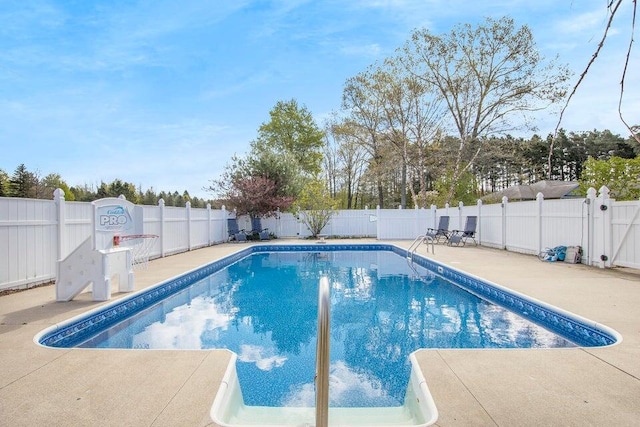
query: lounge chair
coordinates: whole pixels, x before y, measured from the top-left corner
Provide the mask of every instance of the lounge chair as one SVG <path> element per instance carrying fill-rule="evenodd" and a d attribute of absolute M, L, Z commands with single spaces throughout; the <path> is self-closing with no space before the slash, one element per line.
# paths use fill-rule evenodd
<path fill-rule="evenodd" d="M 433 241 L 437 243 L 444 242 L 448 241 L 449 235 L 449 222 L 450 216 L 440 216 L 438 226 L 436 229 L 428 228 L 425 236 L 430 237 Z"/>
<path fill-rule="evenodd" d="M 477 216 L 467 216 L 466 219 L 464 230 L 452 230 L 449 236 L 448 243 L 451 246 L 464 246 L 469 239 L 473 240 L 477 246 L 477 240 L 476 242 L 475 237 L 477 222 Z"/>
<path fill-rule="evenodd" d="M 228 231 L 229 241 L 243 242 L 247 242 L 247 236 L 244 229 L 240 230 L 238 225 L 237 218 L 227 218 L 227 225 Z"/>
<path fill-rule="evenodd" d="M 251 220 L 252 226 L 252 234 L 258 236 L 260 240 L 270 240 L 270 236 L 268 230 L 268 228 L 262 228 L 261 219 L 259 218 L 253 218 L 252 216 Z"/>

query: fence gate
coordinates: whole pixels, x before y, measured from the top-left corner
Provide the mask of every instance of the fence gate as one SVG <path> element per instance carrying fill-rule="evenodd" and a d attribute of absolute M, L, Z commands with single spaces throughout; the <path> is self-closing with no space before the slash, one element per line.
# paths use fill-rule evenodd
<path fill-rule="evenodd" d="M 640 253 L 640 201 L 634 201 L 630 202 L 616 202 L 612 203 L 611 224 L 611 241 L 613 250 L 611 260 L 612 265 L 635 268 L 640 268 L 640 260 L 637 258 Z"/>

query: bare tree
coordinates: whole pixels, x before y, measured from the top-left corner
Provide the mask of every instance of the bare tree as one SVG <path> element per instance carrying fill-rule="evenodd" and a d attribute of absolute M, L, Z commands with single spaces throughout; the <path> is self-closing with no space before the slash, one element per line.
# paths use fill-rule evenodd
<path fill-rule="evenodd" d="M 367 151 L 369 155 L 370 172 L 374 174 L 377 190 L 378 205 L 384 207 L 384 191 L 382 179 L 384 144 L 381 131 L 383 119 L 382 111 L 384 103 L 379 99 L 370 96 L 370 91 L 369 87 L 370 81 L 366 73 L 361 73 L 347 80 L 343 93 L 342 107 L 348 114 L 346 122 L 356 130 L 352 134 Z"/>
<path fill-rule="evenodd" d="M 339 169 L 347 199 L 347 209 L 353 208 L 357 199 L 360 186 L 361 179 L 365 171 L 369 158 L 367 151 L 359 142 L 363 139 L 356 134 L 362 130 L 357 127 L 352 126 L 352 123 L 345 121 L 333 124 L 331 131 L 338 143 L 337 151 L 336 153 L 339 166 Z"/>
<path fill-rule="evenodd" d="M 474 28 L 467 24 L 457 26 L 447 35 L 437 36 L 424 29 L 415 31 L 402 50 L 402 60 L 407 69 L 426 84 L 437 88 L 444 100 L 454 127 L 460 139 L 447 198 L 452 199 L 458 179 L 471 165 L 482 149 L 480 137 L 506 133 L 519 128 L 533 127 L 527 121 L 529 112 L 541 110 L 562 99 L 565 93 L 565 86 L 570 74 L 566 67 L 553 63 L 546 63 L 538 51 L 531 32 L 527 26 L 516 28 L 511 18 L 505 17 L 498 20 L 487 18 L 484 23 Z M 471 147 L 475 152 L 463 163 L 463 157 Z"/>

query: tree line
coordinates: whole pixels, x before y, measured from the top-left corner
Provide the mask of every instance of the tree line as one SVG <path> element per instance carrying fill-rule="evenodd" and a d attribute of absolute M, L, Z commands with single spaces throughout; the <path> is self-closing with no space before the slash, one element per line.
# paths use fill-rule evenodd
<path fill-rule="evenodd" d="M 166 206 L 184 207 L 188 201 L 193 208 L 204 208 L 209 203 L 216 203 L 211 200 L 204 200 L 197 197 L 191 197 L 186 190 L 181 194 L 176 191 L 172 192 L 161 191 L 157 193 L 151 188 L 144 191 L 133 184 L 117 179 L 110 183 L 102 182 L 97 188 L 87 185 L 73 186 L 69 187 L 59 173 L 50 173 L 43 177 L 37 172 L 29 171 L 24 164 L 19 164 L 11 175 L 0 168 L 0 197 L 13 197 L 43 199 L 52 200 L 54 190 L 59 188 L 63 190 L 67 201 L 77 201 L 88 202 L 107 197 L 118 197 L 123 194 L 127 200 L 136 204 L 149 205 L 157 205 L 160 199 L 164 200 Z"/>
<path fill-rule="evenodd" d="M 638 198 L 640 193 L 615 192 L 617 188 L 630 184 L 640 186 L 640 170 L 633 166 L 635 157 L 640 156 L 640 145 L 632 138 L 624 138 L 609 131 L 568 132 L 561 130 L 555 140 L 551 173 L 547 170 L 549 149 L 553 138 L 550 133 L 545 139 L 534 133 L 530 138 L 506 136 L 480 139 L 483 148 L 466 171 L 459 176 L 455 184 L 453 199 L 447 199 L 447 191 L 452 178 L 452 170 L 447 160 L 453 156 L 460 143 L 458 138 L 451 136 L 444 137 L 429 147 L 431 154 L 419 163 L 420 157 L 408 154 L 409 193 L 413 196 L 407 203 L 407 207 L 427 207 L 433 204 L 441 207 L 447 202 L 455 204 L 461 201 L 467 204 L 475 203 L 477 199 L 514 185 L 527 185 L 546 179 L 566 181 L 579 181 L 584 188 L 606 185 L 613 190 L 613 197 Z M 372 169 L 372 160 L 362 147 L 332 136 L 332 126 L 327 129 L 328 141 L 326 146 L 325 167 L 328 185 L 339 206 L 345 209 L 379 205 L 383 199 L 382 207 L 397 207 L 402 205 L 401 187 L 402 183 L 401 159 L 390 149 L 379 152 L 378 169 Z M 606 177 L 604 171 L 613 169 L 625 168 L 624 182 Z M 476 153 L 468 152 L 460 158 L 465 161 Z M 612 166 L 617 158 L 619 166 Z M 417 178 L 423 172 L 423 178 Z"/>

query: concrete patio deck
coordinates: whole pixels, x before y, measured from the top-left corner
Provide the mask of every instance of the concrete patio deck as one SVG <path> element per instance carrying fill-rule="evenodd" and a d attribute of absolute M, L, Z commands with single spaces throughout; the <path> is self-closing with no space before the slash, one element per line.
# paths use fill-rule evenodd
<path fill-rule="evenodd" d="M 424 247 L 418 251 L 437 260 L 613 328 L 623 336 L 623 343 L 605 348 L 549 349 L 545 350 L 420 350 L 417 357 L 439 411 L 437 426 L 640 426 L 640 274 L 626 269 L 602 270 L 581 265 L 539 262 L 536 257 L 472 246 L 457 248 L 436 246 L 435 255 L 427 254 Z M 194 351 L 51 349 L 35 345 L 32 337 L 45 328 L 103 304 L 91 301 L 91 294 L 82 294 L 69 303 L 56 303 L 54 286 L 45 286 L 0 297 L 0 426 L 203 426 L 214 425 L 209 416 L 209 411 L 229 359 L 227 350 Z M 243 248 L 237 244 L 223 244 L 152 261 L 148 270 L 136 271 L 135 283 L 137 291 Z M 389 242 L 407 248 L 411 242 L 399 241 Z M 128 294 L 115 294 L 115 299 Z"/>

